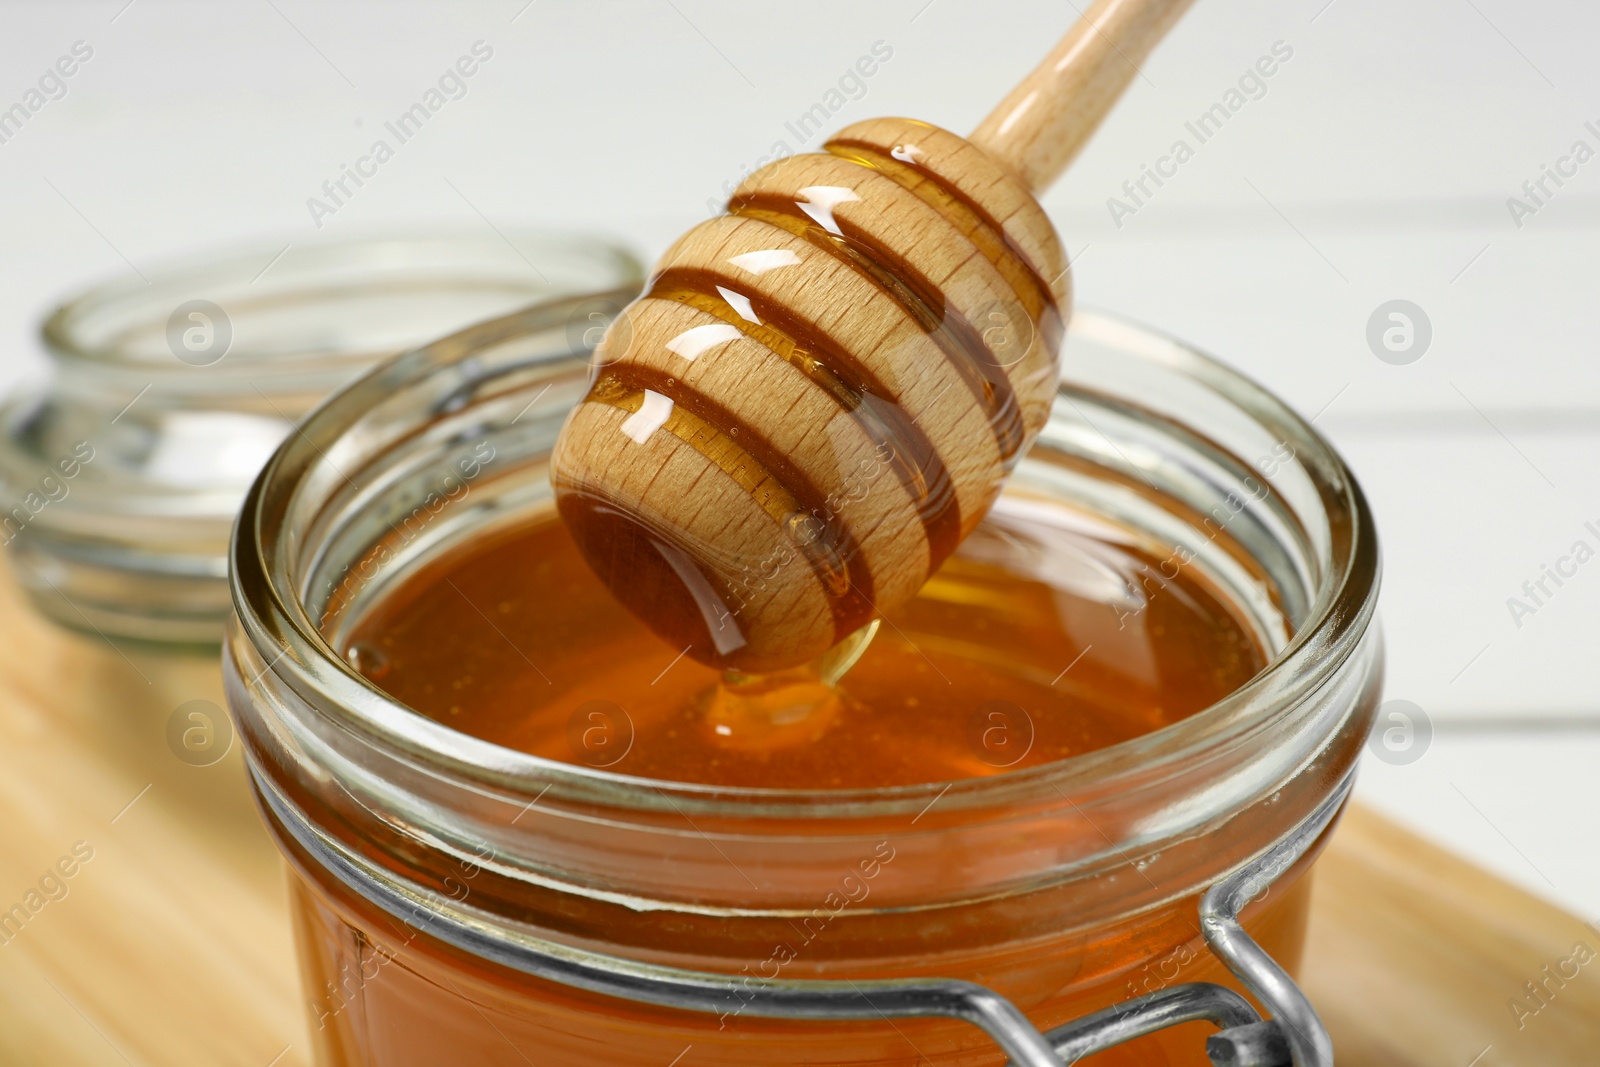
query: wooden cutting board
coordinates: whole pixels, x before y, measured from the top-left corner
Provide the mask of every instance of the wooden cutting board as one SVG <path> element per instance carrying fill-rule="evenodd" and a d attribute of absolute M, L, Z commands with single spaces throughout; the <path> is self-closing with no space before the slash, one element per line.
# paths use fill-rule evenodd
<path fill-rule="evenodd" d="M 222 703 L 217 665 L 209 658 L 156 655 L 68 633 L 37 619 L 0 572 L 0 1058 L 5 1064 L 164 1067 L 309 1067 L 308 1044 L 287 926 L 285 875 L 248 799 L 236 745 L 216 764 L 198 767 L 177 757 L 167 738 L 173 710 L 191 699 Z M 1401 829 L 1369 810 L 1355 807 L 1319 864 L 1305 983 L 1333 1033 L 1341 1067 L 1483 1067 L 1600 1064 L 1600 963 L 1585 967 L 1519 1028 L 1507 1002 L 1583 943 L 1600 949 L 1600 932 Z"/>

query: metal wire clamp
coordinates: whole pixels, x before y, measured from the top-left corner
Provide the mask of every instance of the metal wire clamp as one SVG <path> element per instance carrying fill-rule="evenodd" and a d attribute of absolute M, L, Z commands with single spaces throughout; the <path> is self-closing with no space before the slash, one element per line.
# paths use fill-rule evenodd
<path fill-rule="evenodd" d="M 1009 1057 L 1009 1067 L 1058 1067 L 1174 1025 L 1205 1020 L 1220 1029 L 1207 1040 L 1206 1052 L 1216 1067 L 1333 1067 L 1332 1043 L 1313 1006 L 1293 980 L 1246 932 L 1237 918 L 1244 905 L 1268 888 L 1304 854 L 1334 819 L 1354 782 L 1350 777 L 1279 842 L 1208 889 L 1200 902 L 1201 933 L 1210 949 L 1270 1013 L 1265 1019 L 1242 995 L 1216 984 L 1199 982 L 1172 986 L 1112 1006 L 1041 1033 L 1010 1000 L 979 984 L 954 980 L 768 980 L 656 966 L 578 949 L 495 925 L 460 905 L 409 885 L 309 824 L 274 787 L 251 769 L 261 796 L 283 830 L 345 886 L 399 921 L 455 947 L 524 974 L 591 992 L 661 1007 L 717 1015 L 736 1011 L 756 1017 L 795 1020 L 866 1020 L 941 1017 L 963 1020 L 983 1030 Z"/>

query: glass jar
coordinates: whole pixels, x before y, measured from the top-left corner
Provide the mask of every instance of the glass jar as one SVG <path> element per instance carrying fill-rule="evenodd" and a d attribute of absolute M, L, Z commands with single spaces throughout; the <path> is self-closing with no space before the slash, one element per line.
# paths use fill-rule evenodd
<path fill-rule="evenodd" d="M 1005 1058 L 985 1034 L 952 1018 L 783 1021 L 747 1013 L 748 991 L 770 981 L 934 977 L 974 981 L 1007 997 L 1043 1029 L 1174 983 L 1232 980 L 1203 946 L 1195 904 L 1206 888 L 1261 854 L 1347 785 L 1376 707 L 1382 656 L 1373 617 L 1379 567 L 1373 524 L 1351 473 L 1312 428 L 1258 386 L 1192 349 L 1106 315 L 1079 311 L 1068 334 L 1053 416 L 1005 491 L 1089 508 L 1138 538 L 1158 559 L 1204 572 L 1272 652 L 1271 665 L 1230 697 L 1180 722 L 1121 744 L 1043 766 L 982 779 L 861 791 L 781 791 L 644 780 L 514 752 L 457 732 L 388 698 L 337 653 L 355 620 L 420 567 L 551 507 L 546 460 L 566 412 L 585 392 L 584 329 L 594 305 L 572 301 L 480 326 L 385 365 L 331 400 L 276 452 L 246 500 L 232 548 L 235 621 L 224 649 L 228 693 L 265 818 L 292 867 L 297 936 L 319 1064 L 404 1067 L 441 1062 L 640 1065 L 1000 1064 Z M 722 1011 L 697 1013 L 596 994 L 561 973 L 617 964 L 726 976 Z M 1291 970 L 1300 956 L 1317 845 L 1243 913 L 1250 934 Z M 1202 1026 L 1188 1023 L 1095 1057 L 1094 1064 L 1204 1064 Z"/>
<path fill-rule="evenodd" d="M 240 501 L 257 472 L 297 420 L 330 393 L 394 353 L 541 299 L 638 283 L 643 271 L 629 252 L 590 237 L 515 231 L 509 237 L 444 232 L 250 249 L 192 260 L 90 289 L 65 301 L 43 324 L 42 335 L 54 375 L 46 385 L 11 396 L 0 409 L 0 541 L 11 547 L 14 570 L 37 609 L 70 628 L 149 644 L 216 646 L 229 613 L 226 544 Z"/>

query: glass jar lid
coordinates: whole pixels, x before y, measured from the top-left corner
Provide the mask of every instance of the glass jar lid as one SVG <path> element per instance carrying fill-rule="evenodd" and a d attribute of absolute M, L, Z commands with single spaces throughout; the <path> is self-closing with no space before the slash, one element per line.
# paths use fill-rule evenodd
<path fill-rule="evenodd" d="M 550 299 L 638 285 L 643 269 L 629 250 L 593 237 L 514 231 L 505 235 L 415 234 L 250 250 L 179 262 L 148 276 L 105 283 L 68 299 L 44 321 L 41 332 L 54 372 L 43 386 L 22 390 L 0 405 L 0 537 L 10 549 L 17 578 L 41 612 L 73 629 L 161 644 L 215 645 L 229 611 L 226 547 L 238 505 L 264 462 L 304 414 L 376 362 L 477 321 Z"/>

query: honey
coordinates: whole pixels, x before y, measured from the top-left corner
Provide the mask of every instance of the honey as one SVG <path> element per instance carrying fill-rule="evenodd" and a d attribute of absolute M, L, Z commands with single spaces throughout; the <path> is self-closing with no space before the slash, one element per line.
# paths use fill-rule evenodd
<path fill-rule="evenodd" d="M 1165 577 L 1152 553 L 1086 512 L 1008 496 L 910 605 L 890 619 L 833 688 L 812 670 L 762 680 L 725 676 L 664 643 L 617 603 L 587 568 L 556 513 L 436 561 L 388 594 L 351 630 L 346 655 L 365 676 L 412 708 L 468 734 L 533 754 L 635 776 L 734 787 L 859 789 L 999 775 L 1086 753 L 1174 723 L 1238 688 L 1266 664 L 1263 645 L 1200 575 Z M 475 1064 L 743 1064 L 753 1046 L 772 1064 L 998 1064 L 1003 1059 L 981 1034 L 957 1023 L 916 1021 L 832 1028 L 739 1017 L 689 1017 L 577 993 L 467 958 L 392 920 L 300 859 L 295 894 L 298 931 L 319 1041 L 327 1067 L 451 1063 L 468 1048 Z M 1001 988 L 1054 1023 L 1184 980 L 1230 981 L 1199 941 L 1192 896 L 1088 942 L 1080 935 L 989 950 L 1030 920 L 976 903 L 947 910 L 936 919 L 840 914 L 799 927 L 793 920 L 695 925 L 687 916 L 631 918 L 635 946 L 662 962 L 704 967 L 706 955 L 827 977 L 867 956 L 873 978 L 935 972 L 942 966 Z M 1095 1057 L 1093 1064 L 1203 1064 L 1204 1027 L 1191 1024 Z M 1256 908 L 1254 934 L 1282 959 L 1293 961 L 1304 926 L 1306 882 Z M 854 872 L 864 900 L 894 866 L 895 838 L 888 834 Z M 442 878 L 468 898 L 502 891 L 471 864 Z"/>
<path fill-rule="evenodd" d="M 1261 643 L 1203 579 L 1183 569 L 1169 579 L 1154 556 L 1100 520 L 1066 508 L 1007 498 L 910 603 L 886 622 L 831 692 L 813 671 L 730 681 L 657 637 L 614 599 L 585 565 L 568 531 L 555 515 L 440 562 L 395 591 L 355 627 L 346 654 L 365 676 L 413 709 L 474 736 L 548 759 L 582 763 L 637 777 L 740 787 L 858 789 L 989 776 L 1080 755 L 1167 726 L 1218 700 L 1252 678 L 1267 662 Z"/>
<path fill-rule="evenodd" d="M 291 887 L 291 903 L 318 1067 L 433 1067 L 459 1063 L 491 1067 L 751 1067 L 1001 1067 L 1007 1060 L 983 1033 L 946 1019 L 834 1024 L 761 1019 L 739 1015 L 736 1001 L 722 1016 L 667 1012 L 520 976 L 433 942 L 333 884 L 297 880 Z M 1158 915 L 1134 938 L 1125 930 L 1106 948 L 1074 938 L 1047 948 L 1055 957 L 1044 960 L 997 953 L 981 960 L 973 976 L 1004 990 L 1015 975 L 1059 984 L 1062 992 L 1023 1003 L 1034 1023 L 1049 1028 L 1128 999 L 1186 982 L 1214 982 L 1240 988 L 1205 948 L 1194 925 L 1194 901 L 1189 900 Z M 1083 1067 L 1211 1067 L 1203 1049 L 1209 1026 L 1189 1022 L 1077 1061 Z M 1292 969 L 1298 965 L 1310 903 L 1310 879 L 1302 877 L 1290 889 L 1246 913 L 1252 938 Z M 790 943 L 751 940 L 749 976 L 798 950 Z M 1084 953 L 1118 976 L 1107 982 L 1074 983 Z M 929 974 L 925 967 L 873 974 L 873 978 Z M 285 850 L 302 875 L 315 874 L 291 846 Z"/>

